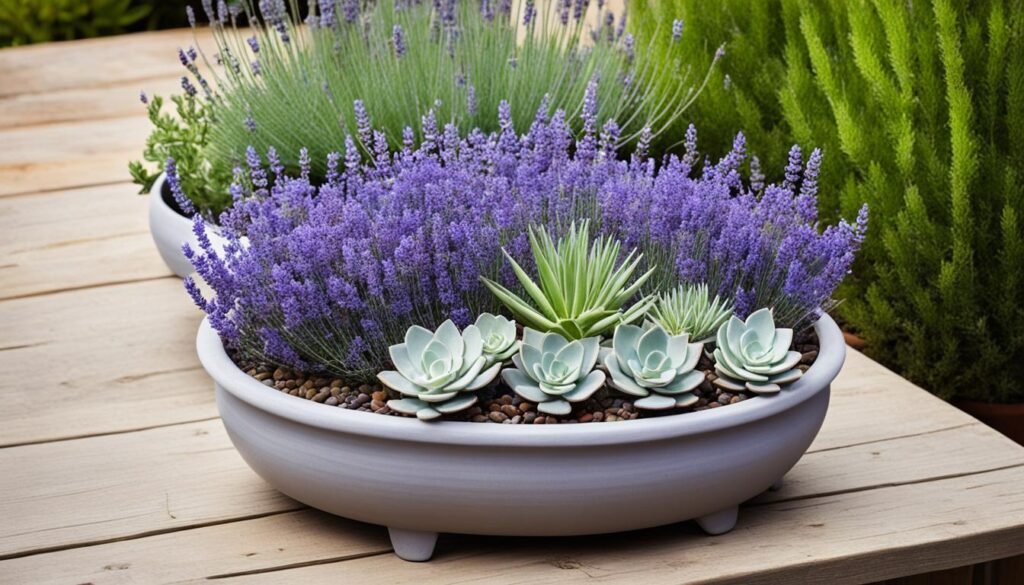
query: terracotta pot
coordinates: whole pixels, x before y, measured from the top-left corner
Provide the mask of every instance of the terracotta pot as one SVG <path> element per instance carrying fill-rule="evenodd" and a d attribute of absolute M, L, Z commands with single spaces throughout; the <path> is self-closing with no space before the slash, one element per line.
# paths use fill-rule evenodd
<path fill-rule="evenodd" d="M 952 404 L 1021 445 L 1024 445 L 1024 403 L 1010 404 L 999 404 L 968 400 L 954 400 Z"/>
<path fill-rule="evenodd" d="M 430 422 L 329 407 L 269 388 L 246 374 L 231 361 L 213 328 L 204 320 L 197 337 L 198 358 L 215 382 L 217 406 L 232 442 L 248 464 L 271 485 L 296 500 L 331 513 L 388 527 L 396 554 L 403 559 L 422 561 L 431 557 L 438 532 L 530 536 L 576 535 L 626 531 L 695 519 L 706 532 L 719 535 L 736 525 L 738 505 L 779 483 L 813 441 L 827 412 L 831 383 L 844 363 L 845 347 L 840 329 L 826 314 L 814 325 L 821 343 L 818 358 L 804 376 L 776 395 L 755 397 L 723 408 L 622 422 L 567 425 L 499 425 L 452 421 Z"/>

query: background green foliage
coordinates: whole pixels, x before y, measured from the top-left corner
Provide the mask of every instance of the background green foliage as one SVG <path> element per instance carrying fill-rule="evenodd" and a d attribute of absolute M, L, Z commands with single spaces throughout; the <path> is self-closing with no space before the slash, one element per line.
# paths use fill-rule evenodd
<path fill-rule="evenodd" d="M 110 35 L 136 31 L 187 26 L 184 10 L 189 0 L 0 0 L 0 47 Z"/>
<path fill-rule="evenodd" d="M 910 3 L 899 0 L 795 0 L 699 2 L 691 0 L 634 2 L 632 23 L 640 44 L 676 17 L 688 18 L 684 40 L 689 47 L 712 46 L 726 40 L 728 49 L 714 80 L 680 123 L 694 119 L 709 142 L 721 148 L 742 128 L 756 154 L 777 162 L 789 143 L 822 147 L 826 154 L 821 196 L 823 216 L 852 215 L 863 201 L 871 206 L 871 224 L 857 273 L 843 291 L 847 299 L 839 311 L 849 326 L 867 336 L 871 355 L 939 395 L 1007 402 L 1024 401 L 1024 291 L 1021 281 L 1024 264 L 1024 186 L 1024 8 L 1013 0 L 932 0 Z M 689 59 L 701 53 L 687 49 L 681 54 Z"/>

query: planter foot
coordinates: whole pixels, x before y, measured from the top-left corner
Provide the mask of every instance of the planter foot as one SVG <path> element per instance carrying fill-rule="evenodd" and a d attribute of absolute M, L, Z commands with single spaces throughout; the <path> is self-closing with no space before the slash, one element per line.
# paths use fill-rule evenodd
<path fill-rule="evenodd" d="M 730 531 L 734 528 L 737 521 L 738 513 L 738 506 L 734 506 L 720 511 L 697 518 L 696 521 L 703 531 L 711 535 L 719 535 Z"/>
<path fill-rule="evenodd" d="M 784 482 L 784 478 L 779 478 L 778 480 L 769 487 L 769 491 L 778 491 L 783 488 Z"/>
<path fill-rule="evenodd" d="M 439 533 L 398 529 L 388 527 L 390 540 L 396 555 L 403 560 L 420 562 L 429 560 L 433 553 Z"/>

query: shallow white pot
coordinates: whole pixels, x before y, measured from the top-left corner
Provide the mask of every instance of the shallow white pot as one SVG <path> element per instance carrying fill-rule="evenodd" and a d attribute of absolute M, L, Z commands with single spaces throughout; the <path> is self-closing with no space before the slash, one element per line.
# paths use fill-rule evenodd
<path fill-rule="evenodd" d="M 738 505 L 776 484 L 804 453 L 821 427 L 829 401 L 829 386 L 846 358 L 842 333 L 827 314 L 815 326 L 820 343 L 819 356 L 804 376 L 777 395 L 755 397 L 734 405 L 678 415 L 609 423 L 542 425 L 506 425 L 460 422 L 428 422 L 325 406 L 266 387 L 240 370 L 228 357 L 216 332 L 204 320 L 196 341 L 201 362 L 215 382 L 217 404 L 229 437 L 248 464 L 271 485 L 294 499 L 330 513 L 388 527 L 396 554 L 407 560 L 429 560 L 439 532 L 527 536 L 579 535 L 633 530 L 695 519 L 706 532 L 720 534 L 735 526 Z"/>
<path fill-rule="evenodd" d="M 160 255 L 172 272 L 181 277 L 186 277 L 194 272 L 194 268 L 184 254 L 183 245 L 188 243 L 198 250 L 198 242 L 193 230 L 193 219 L 179 213 L 166 202 L 162 192 L 166 179 L 166 174 L 161 174 L 153 185 L 149 195 L 149 224 L 152 237 Z M 216 249 L 222 253 L 226 240 L 214 230 L 207 228 L 207 236 Z"/>

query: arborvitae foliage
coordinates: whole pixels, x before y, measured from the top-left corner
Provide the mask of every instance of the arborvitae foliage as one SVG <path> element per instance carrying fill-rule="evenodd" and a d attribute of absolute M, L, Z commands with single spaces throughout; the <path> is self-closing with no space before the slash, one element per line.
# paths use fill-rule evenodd
<path fill-rule="evenodd" d="M 688 114 L 700 119 L 704 136 L 716 131 L 723 143 L 742 125 L 756 154 L 775 157 L 789 141 L 822 148 L 826 154 L 820 197 L 823 215 L 851 215 L 865 201 L 871 207 L 872 223 L 855 278 L 848 281 L 841 313 L 849 326 L 867 336 L 871 355 L 941 396 L 1011 402 L 1024 400 L 1024 225 L 1024 20 L 1024 10 L 1012 0 L 931 0 L 910 3 L 899 0 L 846 0 L 697 3 L 691 0 L 634 5 L 634 25 L 641 46 L 656 22 L 671 27 L 671 18 L 689 17 L 682 41 L 696 47 L 728 42 L 717 77 L 730 76 L 729 88 L 713 81 Z M 677 58 L 693 58 L 697 53 L 685 51 Z"/>

